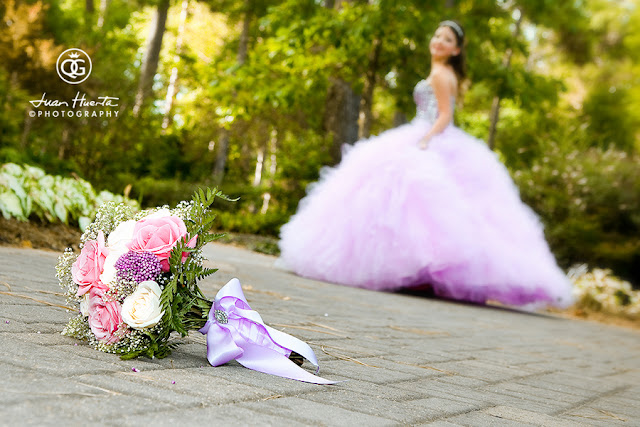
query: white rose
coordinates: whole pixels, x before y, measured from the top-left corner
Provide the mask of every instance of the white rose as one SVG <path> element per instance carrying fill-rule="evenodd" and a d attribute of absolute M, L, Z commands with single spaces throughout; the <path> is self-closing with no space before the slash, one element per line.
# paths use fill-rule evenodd
<path fill-rule="evenodd" d="M 110 285 L 116 278 L 117 274 L 117 270 L 115 267 L 115 263 L 122 254 L 120 253 L 115 254 L 110 252 L 109 256 L 105 260 L 104 269 L 100 276 L 100 281 L 108 287 L 112 287 Z"/>
<path fill-rule="evenodd" d="M 120 223 L 109 235 L 107 241 L 107 245 L 109 248 L 114 250 L 127 249 L 129 244 L 133 237 L 134 229 L 136 224 L 136 220 L 129 220 Z"/>
<path fill-rule="evenodd" d="M 124 322 L 131 327 L 139 330 L 155 326 L 160 320 L 165 312 L 160 310 L 160 300 L 161 292 L 160 288 L 156 282 L 149 280 L 140 283 L 134 293 L 126 298 L 123 303 L 121 309 L 121 315 Z"/>
<path fill-rule="evenodd" d="M 128 252 L 128 247 L 133 237 L 133 232 L 136 222 L 137 221 L 131 220 L 120 223 L 109 235 L 107 241 L 107 245 L 109 252 L 105 260 L 102 274 L 100 276 L 100 280 L 103 284 L 108 285 L 116 279 L 117 271 L 115 267 L 115 264 L 122 255 Z"/>

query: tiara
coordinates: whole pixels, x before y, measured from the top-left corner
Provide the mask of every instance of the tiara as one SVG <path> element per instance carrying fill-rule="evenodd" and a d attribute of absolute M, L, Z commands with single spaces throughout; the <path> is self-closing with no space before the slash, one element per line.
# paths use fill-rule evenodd
<path fill-rule="evenodd" d="M 453 29 L 461 39 L 464 37 L 464 32 L 460 26 L 460 25 L 453 21 L 449 20 L 445 20 L 440 23 L 439 26 L 447 26 Z"/>

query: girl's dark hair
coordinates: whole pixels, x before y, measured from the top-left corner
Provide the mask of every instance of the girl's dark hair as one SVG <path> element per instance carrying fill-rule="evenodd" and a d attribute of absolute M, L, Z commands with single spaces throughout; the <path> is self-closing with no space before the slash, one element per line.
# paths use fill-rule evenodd
<path fill-rule="evenodd" d="M 464 28 L 462 26 L 457 20 L 451 20 L 460 28 L 456 28 L 444 20 L 438 27 L 447 26 L 452 30 L 456 38 L 457 45 L 460 49 L 459 54 L 449 58 L 448 62 L 452 67 L 458 78 L 459 83 L 462 83 L 466 77 L 466 61 L 465 38 Z M 463 30 L 461 35 L 458 30 Z"/>

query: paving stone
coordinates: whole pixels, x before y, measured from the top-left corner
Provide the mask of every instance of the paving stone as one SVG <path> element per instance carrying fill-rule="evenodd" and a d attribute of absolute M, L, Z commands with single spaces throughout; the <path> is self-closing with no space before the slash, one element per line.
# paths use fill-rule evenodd
<path fill-rule="evenodd" d="M 497 406 L 488 408 L 482 411 L 492 416 L 498 417 L 504 420 L 511 420 L 526 423 L 524 422 L 531 423 L 535 425 L 553 425 L 559 427 L 580 427 L 582 424 L 568 421 L 561 421 L 554 417 L 530 411 L 504 406 Z"/>
<path fill-rule="evenodd" d="M 5 425 L 86 425 L 94 423 L 114 425 L 119 423 L 119 418 L 124 414 L 144 414 L 151 411 L 171 409 L 175 411 L 182 410 L 179 407 L 145 398 L 141 398 L 129 395 L 112 394 L 88 397 L 83 395 L 77 396 L 69 396 L 61 395 L 37 399 L 24 400 L 14 404 L 0 408 L 0 418 Z"/>
<path fill-rule="evenodd" d="M 62 335 L 59 330 L 52 333 L 29 333 L 24 331 L 17 333 L 6 333 L 6 336 L 19 340 L 22 340 L 36 344 L 43 345 L 76 345 L 78 340 Z"/>
<path fill-rule="evenodd" d="M 474 427 L 478 426 L 497 427 L 511 427 L 534 426 L 539 426 L 543 424 L 539 423 L 528 423 L 521 421 L 516 421 L 497 416 L 487 413 L 484 411 L 476 411 L 447 418 L 445 420 L 449 425 L 456 426 Z M 438 425 L 437 423 L 428 425 Z"/>
<path fill-rule="evenodd" d="M 108 391 L 81 384 L 72 379 L 51 375 L 36 371 L 13 366 L 5 364 L 0 364 L 0 407 L 4 407 L 20 403 L 25 400 L 40 400 L 48 398 L 68 398 L 72 399 L 83 396 L 97 397 L 108 394 Z"/>
<path fill-rule="evenodd" d="M 455 385 L 463 387 L 466 389 L 471 389 L 483 386 L 488 384 L 488 382 L 480 379 L 475 378 L 471 378 L 460 375 L 446 375 L 437 378 L 436 381 L 442 383 Z"/>
<path fill-rule="evenodd" d="M 371 400 L 371 396 L 360 392 L 344 389 L 336 389 L 330 391 L 305 395 L 304 399 L 348 410 L 353 410 L 378 417 L 382 417 L 392 419 L 404 423 L 411 423 L 413 420 L 427 417 L 432 413 L 429 409 L 414 403 L 416 401 L 408 401 L 400 399 L 390 399 L 383 395 L 376 396 L 376 406 L 368 404 Z"/>
<path fill-rule="evenodd" d="M 57 308 L 44 310 L 41 303 L 34 302 L 27 304 L 6 304 L 2 306 L 2 318 L 12 321 L 18 321 L 25 324 L 44 323 L 56 323 L 63 326 L 68 322 L 70 315 L 65 310 Z"/>
<path fill-rule="evenodd" d="M 351 379 L 340 383 L 340 390 L 356 393 L 365 394 L 373 398 L 380 399 L 385 399 L 393 401 L 405 401 L 416 400 L 430 396 L 425 391 L 418 387 L 414 387 L 410 389 L 406 388 L 395 387 L 395 384 L 383 384 L 381 385 L 358 380 Z"/>
<path fill-rule="evenodd" d="M 584 397 L 573 394 L 565 393 L 548 389 L 544 389 L 524 384 L 506 382 L 480 388 L 479 391 L 489 391 L 495 393 L 506 394 L 520 397 L 521 396 L 526 396 L 528 400 L 533 400 L 545 403 L 546 402 L 561 402 L 567 406 L 570 406 L 584 400 Z"/>
<path fill-rule="evenodd" d="M 541 377 L 535 376 L 517 380 L 516 384 L 531 386 L 539 389 L 565 393 L 578 396 L 581 398 L 592 398 L 603 392 L 612 390 L 616 387 L 605 381 L 597 381 L 596 384 L 587 384 L 588 379 L 580 378 L 574 378 L 568 379 L 566 375 L 561 378 L 552 378 L 557 375 L 562 375 L 562 373 L 551 373 Z"/>
<path fill-rule="evenodd" d="M 332 404 L 327 404 L 319 403 L 304 399 L 295 397 L 284 397 L 266 401 L 245 403 L 238 405 L 247 408 L 259 413 L 265 413 L 276 416 L 280 416 L 295 421 L 317 425 L 356 425 L 379 426 L 388 426 L 398 424 L 383 416 L 373 416 L 365 413 L 359 412 L 357 408 L 343 409 Z"/>
<path fill-rule="evenodd" d="M 638 417 L 630 418 L 621 414 L 617 414 L 611 411 L 587 406 L 570 411 L 565 414 L 561 414 L 555 418 L 558 419 L 574 422 L 582 425 L 597 426 L 621 426 L 638 425 Z"/>
<path fill-rule="evenodd" d="M 418 374 L 423 377 L 440 375 L 438 372 L 421 369 L 418 373 L 412 372 L 384 369 L 381 363 L 377 360 L 366 359 L 367 365 L 363 365 L 349 361 L 343 361 L 341 360 L 324 362 L 322 366 L 324 374 L 331 378 L 335 378 L 339 375 L 344 379 L 359 379 L 368 382 L 379 384 L 391 383 L 415 379 Z"/>
<path fill-rule="evenodd" d="M 464 376 L 490 382 L 499 382 L 516 379 L 529 376 L 538 372 L 537 368 L 518 366 L 502 366 L 496 365 L 493 361 L 479 360 L 464 360 L 460 361 L 439 363 L 432 364 L 435 368 L 451 374 Z"/>
<path fill-rule="evenodd" d="M 324 388 L 316 385 L 287 379 L 250 370 L 233 361 L 225 365 L 216 367 L 204 366 L 199 372 L 203 375 L 208 375 L 217 378 L 221 378 L 236 383 L 271 391 L 273 395 L 288 396 L 295 396 L 307 393 L 321 392 Z M 341 380 L 345 378 L 333 378 L 329 375 L 325 375 L 326 378 L 337 380 Z M 327 387 L 339 387 L 339 385 L 333 385 Z"/>
<path fill-rule="evenodd" d="M 91 385 L 126 395 L 145 397 L 172 404 L 178 404 L 186 406 L 204 406 L 263 399 L 273 395 L 271 391 L 257 387 L 240 384 L 218 377 L 203 375 L 202 369 L 164 369 L 160 370 L 133 372 L 119 372 L 109 375 L 83 375 L 74 377 L 75 381 L 81 384 Z"/>
<path fill-rule="evenodd" d="M 459 427 L 460 425 L 461 424 L 456 424 L 452 422 L 445 420 L 438 420 L 436 421 L 418 424 L 415 425 L 420 426 L 441 427 Z"/>
<path fill-rule="evenodd" d="M 212 405 L 203 407 L 184 408 L 179 411 L 173 410 L 164 410 L 132 415 L 125 414 L 121 419 L 121 425 L 127 426 L 162 425 L 196 425 L 237 426 L 280 426 L 284 425 L 293 427 L 310 425 L 306 422 L 302 422 L 282 416 L 256 412 L 244 406 L 234 405 Z"/>
<path fill-rule="evenodd" d="M 565 412 L 571 414 L 589 412 L 597 412 L 607 417 L 614 418 L 622 418 L 627 421 L 634 420 L 640 420 L 640 403 L 638 399 L 630 399 L 622 396 L 618 393 L 608 394 L 585 404 L 572 410 L 567 411 Z"/>
<path fill-rule="evenodd" d="M 536 426 L 573 427 L 580 427 L 585 425 L 566 420 L 561 420 L 547 415 L 516 408 L 505 406 L 496 406 L 481 410 L 453 417 L 447 418 L 446 421 L 465 426 L 524 426 Z"/>
<path fill-rule="evenodd" d="M 449 384 L 441 381 L 442 377 L 423 379 L 415 379 L 399 383 L 392 384 L 396 388 L 408 390 L 413 390 L 417 389 L 422 391 L 426 397 L 432 397 L 472 403 L 479 406 L 489 406 L 497 399 L 494 395 L 485 391 L 481 391 L 465 386 L 461 386 L 453 384 Z"/>
<path fill-rule="evenodd" d="M 0 354 L 0 364 L 6 364 L 43 372 L 52 375 L 76 375 L 85 373 L 123 371 L 130 370 L 135 366 L 139 366 L 147 364 L 143 360 L 127 361 L 121 361 L 117 356 L 93 351 L 91 357 L 84 357 L 56 349 L 50 346 L 41 346 L 0 335 L 0 346 L 3 350 Z M 101 361 L 93 358 L 105 358 L 109 361 Z"/>

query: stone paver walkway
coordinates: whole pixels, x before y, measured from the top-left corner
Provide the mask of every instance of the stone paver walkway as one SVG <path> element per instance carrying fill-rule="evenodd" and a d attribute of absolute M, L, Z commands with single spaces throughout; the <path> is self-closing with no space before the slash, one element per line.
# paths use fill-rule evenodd
<path fill-rule="evenodd" d="M 66 304 L 54 276 L 57 253 L 25 249 L 0 247 L 0 425 L 169 425 L 179 423 L 227 425 L 397 425 L 474 426 L 483 425 L 622 426 L 640 425 L 640 333 L 627 329 L 500 308 L 474 306 L 414 296 L 373 292 L 304 279 L 273 268 L 274 258 L 215 243 L 205 249 L 210 264 L 221 270 L 200 284 L 210 299 L 232 276 L 241 279 L 249 302 L 270 325 L 307 341 L 319 357 L 322 377 L 345 381 L 333 386 L 319 386 L 271 376 L 246 369 L 235 362 L 214 369 L 207 364 L 204 337 L 195 332 L 166 359 L 121 361 L 117 356 L 101 353 L 60 333 L 71 314 L 58 306 Z"/>

